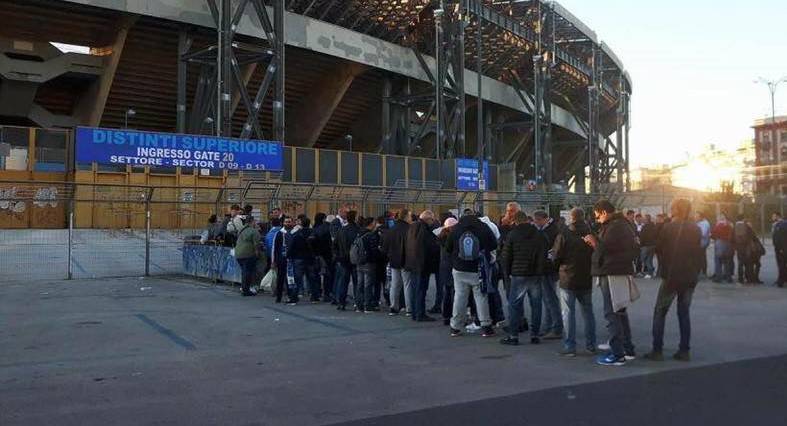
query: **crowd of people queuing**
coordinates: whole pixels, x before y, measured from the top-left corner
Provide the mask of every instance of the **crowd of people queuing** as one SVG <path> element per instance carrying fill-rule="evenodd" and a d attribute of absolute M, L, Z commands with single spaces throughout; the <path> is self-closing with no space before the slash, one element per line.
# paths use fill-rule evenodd
<path fill-rule="evenodd" d="M 222 222 L 212 215 L 202 240 L 219 240 L 232 248 L 242 272 L 242 296 L 253 296 L 261 274 L 256 265 L 264 258 L 264 280 L 269 280 L 276 303 L 298 304 L 305 294 L 311 303 L 332 303 L 340 312 L 348 309 L 350 284 L 354 312 L 373 313 L 385 307 L 389 316 L 406 315 L 416 322 L 433 322 L 438 314 L 453 336 L 476 330 L 484 337 L 493 337 L 500 326 L 506 334 L 499 343 L 518 346 L 520 334 L 528 333 L 531 345 L 547 340 L 562 340 L 561 357 L 577 356 L 577 309 L 581 311 L 584 327 L 584 350 L 597 356 L 598 365 L 622 365 L 636 357 L 627 310 L 640 296 L 634 277 L 661 278 L 653 314 L 651 351 L 644 358 L 661 361 L 666 313 L 676 298 L 681 342 L 674 359 L 689 360 L 691 326 L 689 313 L 694 287 L 707 272 L 706 249 L 714 241 L 714 282 L 732 282 L 734 257 L 737 253 L 739 283 L 758 283 L 760 257 L 765 253 L 762 244 L 742 216 L 733 224 L 723 215 L 712 227 L 701 212 L 693 218 L 689 200 L 674 200 L 669 215 L 642 215 L 631 210 L 621 213 L 606 199 L 596 203 L 589 218 L 581 208 L 573 208 L 567 220 L 553 218 L 541 209 L 528 216 L 516 202 L 507 203 L 505 214 L 497 222 L 468 208 L 458 217 L 451 213 L 436 214 L 428 209 L 417 214 L 405 209 L 375 217 L 361 217 L 349 206 L 340 207 L 337 216 L 316 213 L 313 224 L 306 215 L 288 216 L 273 208 L 265 221 L 254 221 L 251 206 L 233 206 Z M 779 271 L 778 285 L 784 285 L 787 242 L 787 222 L 775 213 L 772 233 Z M 593 288 L 600 290 L 610 339 L 598 346 L 593 305 Z M 427 309 L 427 294 L 432 276 L 436 285 L 434 304 Z M 498 287 L 501 280 L 508 300 L 506 316 Z M 525 318 L 524 299 L 528 298 L 530 318 Z"/>

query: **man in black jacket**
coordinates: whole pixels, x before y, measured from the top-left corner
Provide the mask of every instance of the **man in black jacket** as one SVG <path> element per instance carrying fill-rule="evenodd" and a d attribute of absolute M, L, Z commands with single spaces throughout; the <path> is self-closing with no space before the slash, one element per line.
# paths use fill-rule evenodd
<path fill-rule="evenodd" d="M 543 329 L 545 330 L 544 339 L 561 339 L 563 331 L 563 325 L 560 307 L 560 303 L 557 296 L 556 287 L 558 279 L 558 274 L 557 267 L 551 259 L 547 259 L 544 264 L 543 273 L 541 281 L 542 287 L 542 297 L 544 308 L 544 320 Z M 550 217 L 546 211 L 540 210 L 533 213 L 534 222 L 536 226 L 547 239 L 548 248 L 552 247 L 558 234 L 560 233 L 559 224 Z"/>
<path fill-rule="evenodd" d="M 526 214 L 521 211 L 514 214 L 514 226 L 508 234 L 502 250 L 503 266 L 503 274 L 510 277 L 510 290 L 508 294 L 509 312 L 508 336 L 499 342 L 503 345 L 519 345 L 518 336 L 524 312 L 524 296 L 528 296 L 531 309 L 531 321 L 529 327 L 531 338 L 531 343 L 536 344 L 540 343 L 539 335 L 542 311 L 542 291 L 541 282 L 547 260 L 548 242 L 546 236 L 528 222 Z"/>
<path fill-rule="evenodd" d="M 576 355 L 576 301 L 580 304 L 584 318 L 585 346 L 588 352 L 596 353 L 596 346 L 595 317 L 593 313 L 591 263 L 593 249 L 583 241 L 584 237 L 591 233 L 590 228 L 586 222 L 584 211 L 580 208 L 573 208 L 570 213 L 570 224 L 557 236 L 553 247 L 554 259 L 559 268 L 559 280 L 561 304 L 565 333 L 561 355 L 572 357 Z"/>
<path fill-rule="evenodd" d="M 638 257 L 639 249 L 634 229 L 629 221 L 621 214 L 616 212 L 615 207 L 607 200 L 601 200 L 594 205 L 594 213 L 597 221 L 600 225 L 598 238 L 592 234 L 587 235 L 582 239 L 593 248 L 591 274 L 596 277 L 601 288 L 604 304 L 604 314 L 607 321 L 607 327 L 610 335 L 609 342 L 611 353 L 602 355 L 596 360 L 599 365 L 617 366 L 624 365 L 627 360 L 631 360 L 635 358 L 634 346 L 631 340 L 630 326 L 626 308 L 616 308 L 612 301 L 611 285 L 627 281 L 634 273 L 633 261 Z"/>
<path fill-rule="evenodd" d="M 291 301 L 297 302 L 299 294 L 306 285 L 308 286 L 312 303 L 319 301 L 320 293 L 319 282 L 316 276 L 314 266 L 314 256 L 308 242 L 311 235 L 310 220 L 304 215 L 298 215 L 295 227 L 286 228 L 286 244 L 287 250 L 285 255 L 290 266 L 295 288 L 290 295 Z"/>
<path fill-rule="evenodd" d="M 645 214 L 643 217 L 644 222 L 639 233 L 640 247 L 640 254 L 639 265 L 641 265 L 641 271 L 636 271 L 641 273 L 648 280 L 653 277 L 655 273 L 653 262 L 658 234 L 658 229 L 651 219 L 651 215 Z"/>
<path fill-rule="evenodd" d="M 350 247 L 360 231 L 360 229 L 356 223 L 357 215 L 357 211 L 352 210 L 347 213 L 347 224 L 339 230 L 334 241 L 334 253 L 336 258 L 337 270 L 336 288 L 337 310 L 346 311 L 346 302 L 349 283 L 352 278 L 354 294 L 357 302 L 360 292 L 358 285 L 357 272 L 355 266 L 350 263 Z M 357 304 L 355 310 L 359 312 Z"/>
<path fill-rule="evenodd" d="M 787 280 L 787 221 L 778 213 L 773 213 L 772 216 L 773 223 L 772 228 L 772 241 L 778 269 L 778 276 L 774 285 L 782 288 Z"/>
<path fill-rule="evenodd" d="M 459 336 L 465 325 L 469 292 L 472 290 L 482 328 L 482 337 L 490 337 L 495 334 L 491 324 L 487 295 L 481 291 L 479 276 L 479 267 L 482 260 L 481 256 L 487 256 L 497 248 L 497 242 L 492 230 L 475 215 L 464 215 L 454 227 L 446 243 L 446 251 L 451 254 L 453 268 L 452 273 L 454 281 L 454 294 L 453 315 L 450 322 L 452 336 Z"/>
<path fill-rule="evenodd" d="M 653 344 L 652 351 L 644 356 L 648 359 L 659 361 L 663 360 L 662 350 L 666 316 L 673 301 L 677 296 L 677 311 L 680 333 L 680 342 L 679 351 L 672 356 L 675 360 L 690 361 L 689 346 L 691 328 L 689 311 L 693 293 L 698 281 L 698 275 L 701 268 L 704 251 L 701 245 L 701 232 L 697 224 L 689 220 L 691 204 L 687 199 L 676 199 L 671 206 L 672 222 L 664 225 L 659 237 L 656 249 L 662 266 L 660 270 L 662 280 L 654 309 L 653 324 Z"/>
<path fill-rule="evenodd" d="M 431 275 L 437 273 L 439 269 L 440 247 L 436 236 L 432 231 L 432 226 L 434 222 L 434 212 L 427 210 L 420 214 L 418 221 L 409 226 L 406 242 L 406 267 L 411 273 L 410 298 L 412 305 L 412 320 L 422 322 L 435 321 L 435 319 L 426 315 L 426 297 Z"/>
<path fill-rule="evenodd" d="M 753 272 L 753 260 L 754 254 L 752 249 L 755 237 L 753 229 L 747 224 L 743 215 L 739 215 L 733 229 L 733 243 L 738 262 L 738 282 L 741 284 L 755 284 L 755 278 Z"/>
<path fill-rule="evenodd" d="M 333 289 L 335 281 L 335 265 L 331 248 L 331 224 L 326 221 L 326 214 L 321 212 L 315 215 L 315 221 L 313 231 L 310 237 L 310 243 L 319 266 L 319 274 L 322 278 L 322 294 L 323 302 L 329 302 L 333 301 Z"/>
<path fill-rule="evenodd" d="M 411 215 L 409 209 L 403 209 L 398 212 L 395 224 L 392 229 L 387 230 L 383 236 L 382 243 L 382 251 L 387 257 L 391 270 L 390 301 L 392 305 L 390 311 L 390 315 L 398 315 L 401 309 L 400 302 L 400 295 L 404 291 L 406 314 L 412 313 L 412 304 L 410 298 L 411 275 L 409 271 L 406 267 L 406 259 L 405 246 L 407 235 L 411 222 Z"/>
<path fill-rule="evenodd" d="M 377 310 L 374 303 L 375 288 L 377 280 L 377 266 L 382 260 L 382 255 L 379 249 L 380 243 L 379 238 L 379 234 L 375 232 L 376 222 L 372 217 L 362 218 L 360 222 L 360 230 L 356 240 L 362 244 L 365 255 L 365 259 L 359 259 L 357 266 L 358 288 L 354 295 L 356 302 L 356 309 L 368 313 Z"/>

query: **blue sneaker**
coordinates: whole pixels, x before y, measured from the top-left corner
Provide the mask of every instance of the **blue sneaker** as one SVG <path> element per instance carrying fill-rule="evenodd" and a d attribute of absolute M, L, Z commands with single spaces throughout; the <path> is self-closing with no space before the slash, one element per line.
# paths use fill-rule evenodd
<path fill-rule="evenodd" d="M 596 362 L 598 365 L 609 366 L 624 366 L 626 361 L 624 356 L 619 358 L 612 353 L 610 353 L 605 355 L 601 355 L 597 357 Z"/>

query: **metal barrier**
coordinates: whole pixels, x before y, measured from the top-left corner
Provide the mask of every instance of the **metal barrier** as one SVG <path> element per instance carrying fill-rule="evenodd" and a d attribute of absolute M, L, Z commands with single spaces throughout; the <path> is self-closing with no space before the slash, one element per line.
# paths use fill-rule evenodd
<path fill-rule="evenodd" d="M 567 209 L 576 206 L 587 207 L 603 195 L 526 192 L 470 192 L 441 189 L 438 185 L 419 184 L 417 188 L 304 184 L 251 180 L 238 187 L 160 186 L 70 182 L 0 181 L 0 276 L 9 281 L 50 279 L 184 274 L 182 253 L 185 240 L 199 236 L 211 214 L 216 214 L 221 218 L 232 204 L 252 204 L 262 215 L 272 206 L 282 206 L 288 214 L 326 212 L 335 212 L 339 205 L 352 204 L 363 215 L 377 215 L 384 211 L 406 207 L 442 211 L 483 205 L 487 213 L 494 218 L 503 212 L 507 201 L 518 201 L 529 212 L 537 208 Z M 783 198 L 738 201 L 731 204 L 706 201 L 698 197 L 689 197 L 697 208 L 712 217 L 722 211 L 731 216 L 746 212 L 757 231 L 767 235 L 770 212 L 784 210 Z M 665 211 L 674 197 L 687 194 L 640 193 L 619 195 L 615 204 L 654 214 Z"/>

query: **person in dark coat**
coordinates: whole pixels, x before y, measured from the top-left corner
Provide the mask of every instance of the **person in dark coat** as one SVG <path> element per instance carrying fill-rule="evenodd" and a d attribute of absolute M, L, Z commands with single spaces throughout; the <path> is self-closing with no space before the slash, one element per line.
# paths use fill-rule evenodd
<path fill-rule="evenodd" d="M 610 336 L 609 341 L 611 353 L 599 356 L 596 362 L 601 365 L 616 366 L 624 365 L 627 360 L 631 360 L 635 358 L 634 346 L 631 339 L 631 333 L 629 320 L 626 307 L 617 309 L 613 306 L 611 291 L 611 280 L 617 281 L 632 277 L 634 273 L 634 260 L 639 256 L 639 248 L 635 230 L 627 219 L 607 200 L 600 200 L 593 206 L 594 214 L 599 225 L 599 233 L 597 237 L 593 234 L 586 235 L 583 240 L 593 248 L 591 271 L 592 276 L 598 277 L 598 282 L 601 289 L 604 302 L 604 312 Z"/>
<path fill-rule="evenodd" d="M 787 220 L 783 219 L 780 213 L 773 213 L 772 218 L 773 222 L 772 229 L 772 242 L 774 247 L 775 257 L 778 269 L 778 277 L 774 285 L 782 288 L 787 280 Z"/>
<path fill-rule="evenodd" d="M 286 254 L 288 261 L 292 263 L 292 271 L 297 291 L 299 293 L 308 287 L 310 296 L 310 301 L 313 303 L 318 302 L 320 297 L 320 285 L 314 263 L 315 255 L 309 242 L 312 232 L 310 227 L 311 221 L 304 215 L 302 214 L 297 217 L 296 226 L 287 234 L 292 237 L 288 240 L 288 249 Z"/>
<path fill-rule="evenodd" d="M 368 217 L 360 220 L 360 230 L 356 240 L 360 240 L 366 254 L 365 259 L 358 259 L 361 261 L 357 264 L 358 288 L 354 295 L 356 302 L 356 309 L 363 312 L 368 313 L 375 311 L 374 302 L 374 294 L 376 282 L 377 264 L 382 261 L 382 255 L 379 249 L 380 243 L 379 238 L 379 234 L 375 232 L 376 224 L 374 218 Z"/>
<path fill-rule="evenodd" d="M 331 224 L 326 221 L 326 214 L 321 212 L 315 215 L 314 226 L 309 241 L 315 256 L 318 264 L 316 268 L 322 281 L 322 298 L 323 302 L 329 302 L 333 301 L 333 292 L 335 272 L 335 265 L 331 248 Z"/>
<path fill-rule="evenodd" d="M 549 248 L 547 237 L 534 226 L 530 224 L 525 213 L 520 211 L 515 214 L 514 222 L 515 226 L 509 233 L 503 246 L 503 273 L 510 276 L 511 284 L 508 296 L 509 306 L 509 324 L 507 329 L 508 335 L 499 342 L 505 345 L 519 345 L 519 340 L 518 336 L 523 315 L 524 297 L 528 296 L 531 309 L 531 321 L 529 327 L 532 345 L 540 343 L 539 333 L 540 329 L 542 304 L 541 297 L 542 288 L 541 284 Z"/>
<path fill-rule="evenodd" d="M 751 226 L 747 224 L 743 215 L 739 215 L 737 221 L 733 227 L 733 245 L 738 261 L 738 283 L 743 284 L 753 284 L 755 280 L 753 276 L 753 251 L 755 234 Z"/>
<path fill-rule="evenodd" d="M 653 262 L 658 234 L 658 227 L 653 223 L 649 214 L 643 215 L 643 223 L 639 233 L 640 247 L 640 255 L 639 264 L 642 270 L 638 270 L 644 277 L 650 279 L 655 275 L 655 270 Z"/>
<path fill-rule="evenodd" d="M 406 242 L 406 263 L 405 268 L 409 270 L 411 275 L 410 298 L 412 306 L 411 318 L 415 321 L 423 322 L 428 321 L 435 321 L 435 319 L 426 315 L 426 297 L 431 275 L 439 272 L 440 247 L 436 236 L 432 231 L 432 226 L 435 220 L 433 211 L 427 210 L 419 215 L 419 220 L 409 226 Z"/>
<path fill-rule="evenodd" d="M 560 307 L 560 303 L 558 299 L 556 286 L 558 281 L 558 270 L 552 259 L 547 259 L 544 265 L 543 276 L 541 281 L 542 289 L 542 299 L 544 306 L 544 315 L 543 328 L 545 332 L 543 336 L 544 339 L 558 339 L 562 338 L 563 330 L 563 325 Z M 548 247 L 551 248 L 558 234 L 560 233 L 559 224 L 550 217 L 546 211 L 541 210 L 533 212 L 534 224 L 547 239 Z"/>
<path fill-rule="evenodd" d="M 563 341 L 563 349 L 561 355 L 572 357 L 576 355 L 576 301 L 580 304 L 584 320 L 585 338 L 585 346 L 588 352 L 596 353 L 596 346 L 595 317 L 593 313 L 591 264 L 593 249 L 584 242 L 583 238 L 591 233 L 590 228 L 586 222 L 584 212 L 581 208 L 573 208 L 570 213 L 570 224 L 557 236 L 553 246 L 554 260 L 559 269 L 559 278 L 560 294 L 565 334 Z"/>
<path fill-rule="evenodd" d="M 334 254 L 336 259 L 337 273 L 335 297 L 337 300 L 337 310 L 346 311 L 347 296 L 350 280 L 352 280 L 353 286 L 354 296 L 357 300 L 361 292 L 358 286 L 357 271 L 355 267 L 350 261 L 350 249 L 354 240 L 358 236 L 360 229 L 356 222 L 357 218 L 357 211 L 352 210 L 347 213 L 347 224 L 340 229 L 337 234 L 334 241 Z M 357 305 L 356 306 L 356 311 L 360 311 Z"/>
<path fill-rule="evenodd" d="M 406 267 L 406 260 L 405 245 L 411 221 L 410 211 L 407 209 L 403 209 L 398 212 L 393 228 L 387 230 L 384 234 L 382 240 L 382 252 L 386 255 L 391 271 L 390 296 L 390 301 L 392 305 L 390 309 L 390 315 L 398 315 L 402 307 L 400 303 L 400 295 L 404 292 L 405 302 L 405 312 L 409 315 L 412 311 L 412 306 L 409 294 L 411 283 L 411 276 L 410 272 Z"/>
<path fill-rule="evenodd" d="M 689 311 L 695 287 L 696 287 L 704 253 L 701 244 L 702 233 L 698 225 L 690 220 L 691 204 L 687 199 L 676 199 L 671 206 L 672 222 L 665 224 L 659 237 L 656 250 L 662 263 L 661 274 L 662 281 L 658 293 L 653 316 L 653 346 L 651 352 L 645 355 L 646 359 L 658 361 L 663 360 L 662 350 L 666 315 L 674 299 L 677 298 L 677 313 L 680 332 L 680 344 L 678 352 L 674 354 L 673 359 L 685 361 L 690 360 L 689 347 L 691 329 Z"/>

